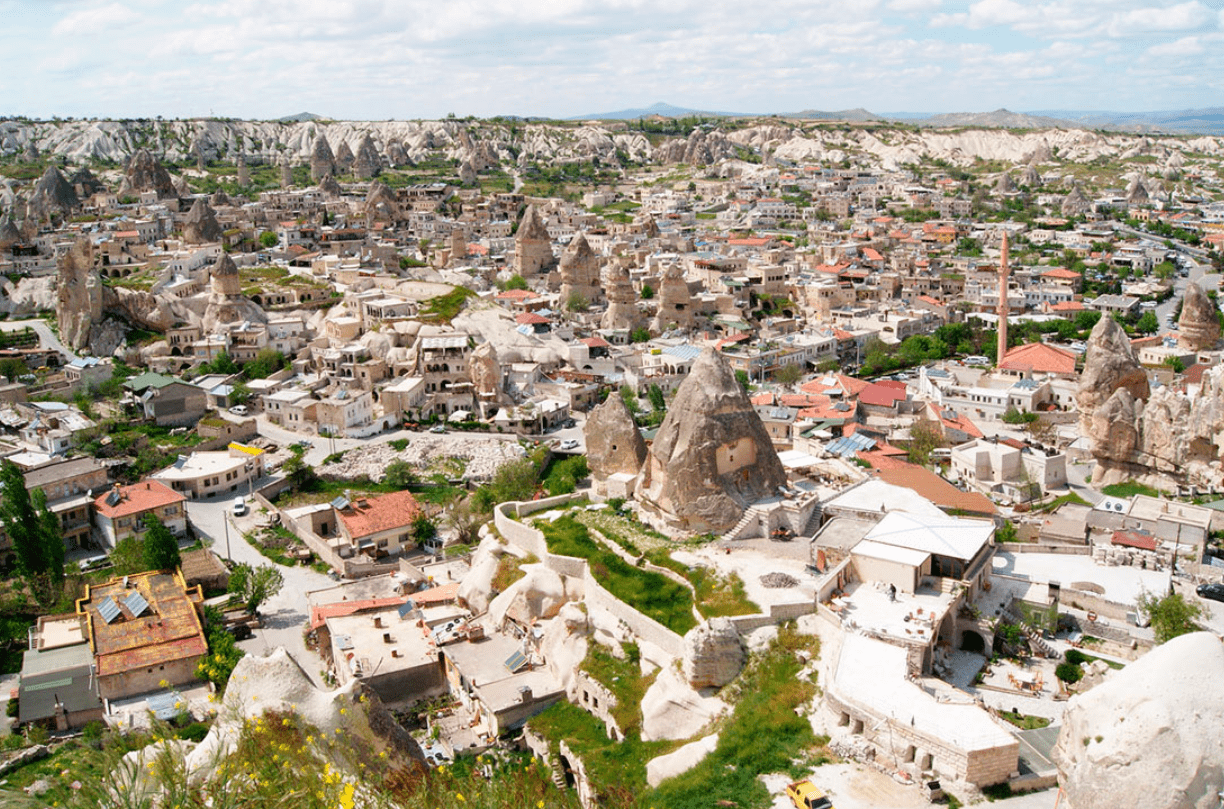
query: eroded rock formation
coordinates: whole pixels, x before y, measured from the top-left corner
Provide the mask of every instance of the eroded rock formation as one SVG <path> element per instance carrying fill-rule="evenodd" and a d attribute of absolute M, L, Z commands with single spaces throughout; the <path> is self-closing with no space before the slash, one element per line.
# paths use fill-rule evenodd
<path fill-rule="evenodd" d="M 65 216 L 80 206 L 80 201 L 73 185 L 67 181 L 55 166 L 49 166 L 43 174 L 36 186 L 29 202 L 29 214 L 38 219 L 46 219 L 53 215 Z"/>
<path fill-rule="evenodd" d="M 131 157 L 126 166 L 124 180 L 118 196 L 135 195 L 145 191 L 155 191 L 158 199 L 170 198 L 177 195 L 173 180 L 167 170 L 145 149 L 140 149 Z"/>
<path fill-rule="evenodd" d="M 1150 390 L 1147 374 L 1138 361 L 1130 341 L 1122 327 L 1111 317 L 1104 315 L 1092 330 L 1087 344 L 1084 366 L 1077 392 L 1077 405 L 1081 415 L 1081 426 L 1087 435 L 1092 413 L 1119 389 L 1126 389 L 1134 399 L 1147 400 Z"/>
<path fill-rule="evenodd" d="M 309 159 L 309 163 L 312 182 L 318 182 L 328 175 L 336 173 L 336 159 L 326 138 L 320 134 L 315 141 Z"/>
<path fill-rule="evenodd" d="M 600 259 L 591 248 L 584 234 L 578 233 L 562 254 L 559 264 L 561 282 L 560 301 L 563 306 L 581 305 L 580 308 L 601 301 L 603 296 L 600 284 Z"/>
<path fill-rule="evenodd" d="M 1139 795 L 1143 805 L 1162 809 L 1213 809 L 1219 805 L 1219 793 L 1224 787 L 1224 698 L 1218 686 L 1224 674 L 1224 646 L 1209 633 L 1193 633 L 1168 641 L 1090 691 L 1070 699 L 1053 755 L 1069 809 L 1112 809 L 1136 804 Z"/>
<path fill-rule="evenodd" d="M 685 277 L 683 266 L 677 262 L 667 268 L 661 280 L 658 296 L 658 309 L 651 325 L 652 331 L 659 333 L 675 328 L 685 329 L 693 324 L 693 309 L 692 296 Z"/>
<path fill-rule="evenodd" d="M 734 624 L 728 618 L 713 618 L 691 630 L 684 637 L 684 652 L 681 665 L 682 673 L 692 689 L 720 688 L 733 680 L 743 667 L 746 655 L 739 633 Z"/>
<path fill-rule="evenodd" d="M 1220 327 L 1218 314 L 1212 301 L 1197 283 L 1192 282 L 1187 286 L 1183 299 L 1182 309 L 1178 324 L 1178 344 L 1195 352 L 1213 348 L 1220 338 Z"/>
<path fill-rule="evenodd" d="M 515 236 L 515 271 L 525 278 L 531 277 L 553 268 L 557 264 L 552 249 L 552 241 L 535 205 L 529 205 L 524 213 Z"/>
<path fill-rule="evenodd" d="M 764 426 L 725 358 L 714 349 L 706 349 L 695 362 L 691 371 L 680 387 L 649 451 L 637 493 L 646 516 L 667 527 L 692 533 L 723 532 L 737 524 L 748 504 L 775 495 L 786 482 L 785 472 Z"/>
<path fill-rule="evenodd" d="M 95 269 L 92 245 L 87 237 L 78 237 L 69 250 L 58 260 L 58 277 L 57 319 L 61 340 L 73 350 L 80 350 L 89 346 L 91 336 L 101 325 L 103 318 L 103 286 Z"/>
<path fill-rule="evenodd" d="M 620 258 L 614 258 L 608 266 L 606 273 L 606 289 L 608 301 L 608 307 L 603 316 L 600 324 L 603 329 L 620 329 L 631 330 L 637 327 L 642 319 L 636 305 L 637 296 L 628 272 Z"/>
<path fill-rule="evenodd" d="M 189 244 L 199 244 L 220 241 L 222 234 L 222 230 L 215 216 L 215 212 L 204 197 L 198 197 L 183 222 L 183 240 Z"/>
<path fill-rule="evenodd" d="M 646 459 L 647 449 L 645 442 L 622 397 L 618 395 L 610 395 L 605 401 L 590 412 L 584 427 L 584 434 L 588 461 L 596 491 L 605 492 L 608 478 L 615 474 L 637 475 Z"/>

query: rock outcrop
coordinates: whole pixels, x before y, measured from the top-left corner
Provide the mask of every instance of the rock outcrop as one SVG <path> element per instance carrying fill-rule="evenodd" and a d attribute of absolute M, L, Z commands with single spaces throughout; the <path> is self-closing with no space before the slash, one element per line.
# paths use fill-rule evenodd
<path fill-rule="evenodd" d="M 336 160 L 326 137 L 320 134 L 315 141 L 309 157 L 311 181 L 317 183 L 325 177 L 336 173 Z"/>
<path fill-rule="evenodd" d="M 1081 415 L 1081 426 L 1087 435 L 1092 413 L 1119 389 L 1126 389 L 1134 399 L 1147 400 L 1150 390 L 1147 375 L 1136 356 L 1132 345 L 1124 330 L 1112 317 L 1103 316 L 1094 327 L 1087 342 L 1084 366 L 1076 396 L 1077 405 Z"/>
<path fill-rule="evenodd" d="M 736 524 L 749 504 L 774 495 L 786 482 L 786 474 L 762 422 L 724 357 L 709 347 L 698 358 L 678 391 L 649 451 L 638 487 L 638 496 L 646 516 L 669 528 L 694 533 L 726 531 Z"/>
<path fill-rule="evenodd" d="M 11 217 L 7 215 L 0 219 L 0 250 L 8 251 L 15 244 L 21 243 L 24 239 L 23 235 L 21 231 L 14 222 Z"/>
<path fill-rule="evenodd" d="M 605 401 L 591 411 L 584 426 L 584 433 L 588 462 L 596 491 L 602 494 L 607 492 L 607 480 L 614 474 L 627 474 L 637 476 L 647 455 L 646 444 L 622 397 L 618 395 L 610 395 Z"/>
<path fill-rule="evenodd" d="M 1072 216 L 1086 213 L 1091 208 L 1091 204 L 1078 185 L 1063 199 L 1060 208 L 1061 213 L 1066 216 Z"/>
<path fill-rule="evenodd" d="M 600 259 L 591 248 L 584 234 L 578 233 L 563 252 L 559 264 L 561 282 L 560 301 L 563 306 L 569 307 L 580 304 L 589 305 L 601 301 L 603 296 L 600 284 Z"/>
<path fill-rule="evenodd" d="M 535 205 L 528 205 L 520 222 L 515 237 L 515 271 L 526 279 L 552 269 L 557 263 L 552 248 L 552 241 Z"/>
<path fill-rule="evenodd" d="M 80 201 L 74 187 L 59 171 L 55 166 L 49 166 L 36 185 L 29 202 L 29 214 L 36 219 L 47 219 L 54 215 L 63 217 L 80 207 Z"/>
<path fill-rule="evenodd" d="M 641 737 L 644 741 L 673 740 L 690 738 L 724 712 L 728 705 L 708 688 L 704 693 L 694 688 L 688 681 L 686 675 L 671 665 L 663 667 L 655 681 L 644 694 L 641 705 L 642 715 Z"/>
<path fill-rule="evenodd" d="M 351 174 L 355 161 L 355 156 L 348 144 L 347 141 L 342 141 L 340 145 L 336 150 L 334 159 L 337 173 L 343 175 Z"/>
<path fill-rule="evenodd" d="M 139 194 L 146 191 L 155 191 L 158 199 L 165 199 L 177 196 L 173 180 L 164 166 L 145 149 L 140 149 L 131 158 L 126 165 L 124 179 L 119 193 L 120 197 Z"/>
<path fill-rule="evenodd" d="M 319 190 L 326 195 L 330 197 L 338 197 L 343 195 L 343 189 L 332 174 L 328 171 L 318 183 Z M 380 182 L 372 184 L 369 194 L 373 195 L 375 188 L 379 188 L 390 194 L 388 187 Z"/>
<path fill-rule="evenodd" d="M 512 618 L 521 626 L 529 626 L 542 619 L 555 617 L 564 604 L 582 598 L 582 581 L 578 578 L 564 577 L 542 564 L 528 564 L 521 567 L 525 575 L 495 597 L 489 604 L 489 616 L 496 625 L 502 625 L 506 618 Z"/>
<path fill-rule="evenodd" d="M 502 371 L 495 345 L 489 341 L 479 345 L 473 350 L 469 360 L 469 370 L 476 395 L 482 400 L 494 404 L 502 400 Z"/>
<path fill-rule="evenodd" d="M 236 323 L 247 321 L 258 323 L 267 323 L 267 316 L 263 309 L 241 294 L 241 283 L 238 269 L 228 254 L 222 253 L 210 270 L 210 292 L 207 306 L 202 321 L 203 328 L 210 331 L 222 323 Z"/>
<path fill-rule="evenodd" d="M 1178 324 L 1178 344 L 1195 352 L 1213 348 L 1220 339 L 1220 327 L 1218 314 L 1212 301 L 1197 283 L 1192 282 L 1187 286 L 1183 299 L 1182 309 Z"/>
<path fill-rule="evenodd" d="M 58 261 L 57 319 L 61 340 L 72 349 L 79 350 L 89 347 L 91 338 L 102 324 L 104 307 L 102 283 L 94 267 L 93 249 L 88 237 L 77 237 L 73 245 Z"/>
<path fill-rule="evenodd" d="M 367 179 L 377 176 L 381 170 L 381 161 L 373 142 L 368 133 L 361 140 L 353 164 L 353 173 L 359 179 Z"/>
<path fill-rule="evenodd" d="M 605 329 L 633 330 L 641 323 L 641 314 L 636 306 L 637 296 L 628 272 L 620 258 L 614 258 L 607 267 L 605 280 L 608 303 L 608 307 L 601 319 L 601 327 Z"/>
<path fill-rule="evenodd" d="M 1108 809 L 1135 804 L 1139 795 L 1143 804 L 1161 809 L 1213 809 L 1219 805 L 1219 793 L 1224 787 L 1224 698 L 1218 686 L 1224 675 L 1224 646 L 1209 633 L 1194 633 L 1170 640 L 1090 691 L 1070 699 L 1053 755 L 1069 809 Z"/>
<path fill-rule="evenodd" d="M 738 631 L 732 622 L 725 618 L 714 618 L 690 630 L 684 637 L 684 651 L 681 665 L 683 674 L 692 689 L 720 688 L 733 680 L 739 673 L 747 657 Z"/>
<path fill-rule="evenodd" d="M 658 308 L 651 326 L 652 331 L 659 333 L 676 328 L 683 329 L 691 327 L 693 320 L 693 312 L 692 295 L 686 280 L 683 266 L 678 262 L 670 265 L 666 270 L 660 282 L 660 289 L 657 296 Z"/>
<path fill-rule="evenodd" d="M 205 197 L 198 197 L 183 221 L 183 240 L 189 244 L 200 244 L 220 241 L 222 234 L 222 230 L 212 209 Z"/>
<path fill-rule="evenodd" d="M 82 167 L 75 172 L 69 180 L 76 190 L 78 197 L 84 199 L 92 196 L 105 190 L 106 186 L 87 168 Z"/>

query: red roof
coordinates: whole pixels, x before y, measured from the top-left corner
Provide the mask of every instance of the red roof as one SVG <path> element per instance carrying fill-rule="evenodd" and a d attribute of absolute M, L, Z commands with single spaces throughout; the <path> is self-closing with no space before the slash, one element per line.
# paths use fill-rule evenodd
<path fill-rule="evenodd" d="M 1149 534 L 1133 531 L 1123 531 L 1119 530 L 1114 532 L 1111 538 L 1111 544 L 1116 546 L 1131 547 L 1155 552 L 1157 545 L 1155 538 Z"/>
<path fill-rule="evenodd" d="M 1080 278 L 1081 274 L 1061 267 L 1052 269 L 1043 273 L 1043 277 L 1070 280 L 1075 280 Z"/>
<path fill-rule="evenodd" d="M 922 295 L 917 298 L 918 300 L 931 305 L 942 306 L 942 302 L 932 297 L 926 295 Z"/>
<path fill-rule="evenodd" d="M 459 581 L 435 587 L 415 593 L 409 598 L 419 606 L 442 603 L 455 600 L 459 587 Z"/>
<path fill-rule="evenodd" d="M 906 398 L 904 383 L 902 383 L 900 389 L 893 384 L 887 384 L 890 380 L 882 381 L 870 385 L 859 394 L 859 400 L 862 404 L 885 407 L 895 407 L 896 402 Z"/>
<path fill-rule="evenodd" d="M 349 536 L 355 539 L 380 533 L 385 531 L 409 526 L 420 511 L 420 507 L 411 492 L 401 491 L 351 502 L 350 506 L 339 512 L 339 518 L 346 528 Z"/>
<path fill-rule="evenodd" d="M 601 337 L 597 336 L 587 338 L 583 338 L 581 342 L 590 348 L 603 348 L 610 347 L 611 344 L 609 343 Z"/>
<path fill-rule="evenodd" d="M 1085 311 L 1084 305 L 1078 301 L 1065 301 L 1050 306 L 1050 312 L 1074 312 Z"/>
<path fill-rule="evenodd" d="M 952 509 L 981 514 L 995 514 L 998 508 L 983 494 L 963 492 L 938 475 L 925 468 L 911 464 L 906 464 L 895 468 L 881 468 L 879 472 L 880 479 L 887 483 L 908 488 L 929 500 L 940 508 Z"/>
<path fill-rule="evenodd" d="M 760 237 L 756 238 L 739 238 L 728 239 L 728 245 L 761 247 L 770 243 L 772 239 L 768 237 Z"/>
<path fill-rule="evenodd" d="M 863 248 L 863 254 L 864 258 L 870 261 L 881 261 L 884 259 L 879 252 L 872 248 Z"/>
<path fill-rule="evenodd" d="M 350 615 L 361 611 L 402 605 L 407 601 L 407 597 L 400 596 L 355 601 L 345 601 L 311 607 L 310 626 L 313 631 L 323 625 L 326 618 Z"/>
<path fill-rule="evenodd" d="M 750 397 L 751 404 L 755 406 L 771 406 L 774 402 L 774 397 L 772 393 L 768 392 L 764 392 Z"/>
<path fill-rule="evenodd" d="M 161 507 L 186 501 L 184 496 L 157 480 L 147 480 L 118 488 L 95 498 L 94 507 L 98 513 L 112 520 L 121 517 L 148 512 Z M 115 504 L 111 505 L 115 491 L 119 492 L 119 498 Z"/>
<path fill-rule="evenodd" d="M 1005 370 L 1038 372 L 1070 375 L 1075 372 L 1076 356 L 1070 352 L 1042 343 L 1029 343 L 1009 350 L 998 367 Z"/>
<path fill-rule="evenodd" d="M 499 300 L 514 300 L 521 301 L 539 297 L 535 291 L 516 289 L 499 292 L 495 297 Z"/>
<path fill-rule="evenodd" d="M 982 438 L 983 434 L 969 418 L 965 413 L 942 408 L 939 404 L 931 403 L 930 407 L 944 427 L 959 431 L 975 438 Z"/>
<path fill-rule="evenodd" d="M 543 316 L 533 312 L 516 314 L 516 323 L 523 325 L 529 325 L 546 324 L 550 321 Z"/>

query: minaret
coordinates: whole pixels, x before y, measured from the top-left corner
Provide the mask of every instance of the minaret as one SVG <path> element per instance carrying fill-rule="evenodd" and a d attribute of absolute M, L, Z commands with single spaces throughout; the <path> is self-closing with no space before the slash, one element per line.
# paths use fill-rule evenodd
<path fill-rule="evenodd" d="M 240 187 L 247 187 L 250 183 L 249 169 L 248 169 L 244 152 L 239 151 L 236 159 L 237 175 L 237 182 Z"/>
<path fill-rule="evenodd" d="M 1007 328 L 1009 309 L 1008 305 L 1009 257 L 1009 245 L 1007 231 L 1003 232 L 999 273 L 999 293 L 997 334 L 998 340 L 996 365 L 1001 364 L 1006 354 L 1008 345 Z"/>

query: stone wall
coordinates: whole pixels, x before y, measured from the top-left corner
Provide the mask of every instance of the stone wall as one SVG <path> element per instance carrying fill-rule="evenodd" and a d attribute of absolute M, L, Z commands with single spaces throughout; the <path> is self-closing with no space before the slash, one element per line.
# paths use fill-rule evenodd
<path fill-rule="evenodd" d="M 583 671 L 579 670 L 575 672 L 568 696 L 570 701 L 603 722 L 606 727 L 609 738 L 616 740 L 623 740 L 625 735 L 611 712 L 618 703 L 616 697 L 602 684 Z"/>

